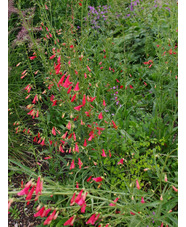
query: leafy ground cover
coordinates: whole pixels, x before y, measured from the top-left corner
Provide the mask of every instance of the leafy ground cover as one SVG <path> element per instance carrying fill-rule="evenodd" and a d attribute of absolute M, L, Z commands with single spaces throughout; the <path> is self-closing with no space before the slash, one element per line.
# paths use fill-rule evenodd
<path fill-rule="evenodd" d="M 34 226 L 113 226 L 177 226 L 178 207 L 177 134 L 178 121 L 177 100 L 178 93 L 177 88 L 178 72 L 177 1 L 120 1 L 95 1 L 91 0 L 77 1 L 66 0 L 30 1 L 10 1 L 9 1 L 9 166 L 9 214 L 12 219 L 19 219 L 20 212 L 18 208 L 20 202 L 26 207 L 32 206 L 34 221 Z M 13 182 L 18 176 L 18 183 Z"/>

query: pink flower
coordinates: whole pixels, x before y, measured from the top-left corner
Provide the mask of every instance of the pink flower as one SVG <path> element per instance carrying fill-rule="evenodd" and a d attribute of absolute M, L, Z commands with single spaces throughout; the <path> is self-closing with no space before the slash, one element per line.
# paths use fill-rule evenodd
<path fill-rule="evenodd" d="M 85 213 L 86 205 L 86 203 L 84 203 L 81 208 L 81 213 Z"/>
<path fill-rule="evenodd" d="M 34 185 L 27 195 L 26 200 L 28 201 L 27 204 L 28 206 L 29 204 L 35 189 L 35 185 Z"/>
<path fill-rule="evenodd" d="M 78 203 L 81 198 L 83 191 L 83 189 L 82 189 L 77 196 L 75 200 L 75 203 Z"/>
<path fill-rule="evenodd" d="M 75 203 L 75 199 L 76 193 L 74 193 L 72 197 L 70 202 L 70 206 L 74 205 Z"/>
<path fill-rule="evenodd" d="M 164 179 L 166 183 L 168 181 L 167 176 L 165 173 L 165 178 Z"/>
<path fill-rule="evenodd" d="M 86 95 L 84 94 L 82 102 L 82 106 L 84 106 L 86 103 Z"/>
<path fill-rule="evenodd" d="M 56 134 L 55 127 L 53 127 L 52 129 L 52 133 L 55 137 Z"/>
<path fill-rule="evenodd" d="M 116 164 L 120 165 L 118 164 L 123 164 L 124 159 L 123 158 Z"/>
<path fill-rule="evenodd" d="M 113 204 L 117 202 L 119 198 L 117 197 L 114 201 L 114 203 L 110 203 L 109 206 L 116 206 L 116 204 Z"/>
<path fill-rule="evenodd" d="M 88 193 L 89 192 L 85 192 L 81 197 L 76 203 L 81 206 L 84 204 L 85 204 L 85 200 Z"/>
<path fill-rule="evenodd" d="M 68 88 L 70 84 L 71 84 L 73 83 L 69 81 L 69 79 L 70 75 L 68 75 L 63 85 L 62 86 L 66 88 Z"/>
<path fill-rule="evenodd" d="M 59 86 L 60 84 L 62 86 L 64 79 L 66 75 L 65 73 L 61 78 L 58 83 L 58 88 Z"/>
<path fill-rule="evenodd" d="M 84 105 L 80 105 L 76 107 L 74 107 L 75 110 L 80 111 L 82 106 Z"/>
<path fill-rule="evenodd" d="M 89 66 L 87 66 L 88 71 L 91 72 L 91 68 L 90 70 Z"/>
<path fill-rule="evenodd" d="M 76 96 L 76 94 L 74 94 L 73 98 L 72 96 L 71 102 L 73 102 L 75 100 Z"/>
<path fill-rule="evenodd" d="M 40 144 L 43 146 L 45 145 L 45 137 Z"/>
<path fill-rule="evenodd" d="M 73 86 L 70 86 L 67 92 L 68 95 L 71 91 L 72 87 Z"/>
<path fill-rule="evenodd" d="M 91 176 L 85 181 L 89 182 L 91 180 L 92 176 Z"/>
<path fill-rule="evenodd" d="M 99 119 L 102 119 L 103 118 L 102 111 L 98 116 Z"/>
<path fill-rule="evenodd" d="M 87 144 L 86 140 L 85 138 L 83 146 L 85 146 L 86 148 Z"/>
<path fill-rule="evenodd" d="M 109 149 L 109 156 L 111 159 L 111 153 Z"/>
<path fill-rule="evenodd" d="M 86 224 L 90 224 L 94 225 L 95 223 L 96 214 L 93 214 L 86 223 Z"/>
<path fill-rule="evenodd" d="M 138 180 L 136 180 L 136 186 L 139 191 L 140 187 Z"/>
<path fill-rule="evenodd" d="M 70 166 L 70 170 L 75 168 L 74 160 L 73 159 Z"/>
<path fill-rule="evenodd" d="M 42 216 L 43 213 L 45 209 L 45 207 L 42 207 L 35 215 L 34 213 L 34 217 L 37 217 Z"/>
<path fill-rule="evenodd" d="M 95 178 L 91 178 L 96 182 L 101 182 L 103 179 L 103 177 L 99 177 Z"/>
<path fill-rule="evenodd" d="M 177 190 L 173 185 L 172 187 L 175 192 L 178 192 L 178 188 Z"/>
<path fill-rule="evenodd" d="M 105 152 L 103 148 L 102 150 L 102 157 L 107 157 L 106 153 Z"/>
<path fill-rule="evenodd" d="M 76 142 L 75 144 L 75 151 L 79 153 L 79 148 Z"/>
<path fill-rule="evenodd" d="M 73 226 L 73 224 L 75 220 L 76 215 L 75 217 L 75 215 L 73 216 L 67 220 L 64 224 L 64 226 L 71 225 L 69 226 Z"/>
<path fill-rule="evenodd" d="M 55 55 L 53 55 L 48 59 L 52 60 L 51 59 L 55 58 Z"/>
<path fill-rule="evenodd" d="M 54 216 L 56 212 L 56 210 L 54 210 L 52 214 L 50 214 L 46 220 L 45 219 L 44 225 L 49 225 L 54 218 Z"/>
<path fill-rule="evenodd" d="M 18 193 L 17 194 L 18 196 L 27 195 L 29 190 L 32 183 L 32 180 L 30 180 L 25 186 L 23 190 L 22 190 Z"/>
<path fill-rule="evenodd" d="M 34 60 L 36 57 L 37 56 L 32 56 L 31 55 L 30 60 Z"/>
<path fill-rule="evenodd" d="M 116 126 L 115 122 L 112 120 L 113 127 L 116 129 L 119 127 L 117 126 Z"/>
<path fill-rule="evenodd" d="M 106 106 L 106 103 L 104 99 L 103 102 L 103 106 Z"/>
<path fill-rule="evenodd" d="M 145 203 L 144 198 L 145 197 L 141 197 L 141 203 Z"/>
<path fill-rule="evenodd" d="M 9 210 L 12 203 L 13 203 L 13 199 L 11 198 L 8 202 L 8 210 Z M 8 213 L 9 213 L 9 212 L 8 211 Z"/>
<path fill-rule="evenodd" d="M 79 169 L 81 169 L 81 168 L 83 164 L 80 159 L 79 157 L 78 160 Z"/>
<path fill-rule="evenodd" d="M 70 120 L 66 126 L 66 127 L 69 131 L 71 128 L 71 123 Z"/>
<path fill-rule="evenodd" d="M 75 85 L 74 91 L 79 91 L 79 82 L 77 82 L 76 87 Z"/>

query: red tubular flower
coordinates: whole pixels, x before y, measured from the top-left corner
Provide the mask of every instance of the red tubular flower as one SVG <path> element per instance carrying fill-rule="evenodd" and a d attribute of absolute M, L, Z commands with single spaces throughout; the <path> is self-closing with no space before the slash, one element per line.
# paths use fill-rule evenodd
<path fill-rule="evenodd" d="M 82 102 L 82 106 L 84 106 L 86 103 L 86 95 L 84 94 Z"/>
<path fill-rule="evenodd" d="M 83 191 L 83 189 L 82 189 L 77 196 L 75 200 L 75 203 L 78 203 L 81 198 Z"/>
<path fill-rule="evenodd" d="M 76 140 L 76 136 L 74 132 L 73 131 L 73 136 L 75 142 Z"/>
<path fill-rule="evenodd" d="M 64 224 L 64 226 L 71 225 L 69 226 L 73 226 L 73 224 L 75 220 L 76 215 L 73 216 L 67 220 Z"/>
<path fill-rule="evenodd" d="M 81 213 L 85 213 L 86 205 L 86 203 L 84 203 L 81 208 Z"/>
<path fill-rule="evenodd" d="M 70 206 L 74 205 L 75 203 L 75 199 L 76 193 L 74 193 L 72 197 L 70 202 Z"/>
<path fill-rule="evenodd" d="M 45 145 L 45 137 L 40 144 L 43 146 Z"/>
<path fill-rule="evenodd" d="M 90 70 L 89 66 L 87 66 L 88 71 L 91 72 L 91 68 Z"/>
<path fill-rule="evenodd" d="M 74 160 L 73 159 L 70 166 L 70 170 L 75 168 Z"/>
<path fill-rule="evenodd" d="M 27 195 L 26 200 L 28 201 L 27 204 L 28 206 L 29 204 L 35 189 L 35 185 L 34 185 Z"/>
<path fill-rule="evenodd" d="M 80 159 L 79 157 L 78 160 L 79 169 L 81 169 L 81 168 L 83 164 Z"/>
<path fill-rule="evenodd" d="M 178 192 L 178 188 L 177 190 L 173 185 L 172 187 L 175 192 Z"/>
<path fill-rule="evenodd" d="M 32 56 L 31 55 L 30 60 L 34 60 L 36 57 L 37 56 Z"/>
<path fill-rule="evenodd" d="M 130 213 L 131 215 L 135 215 L 135 213 L 131 212 Z"/>
<path fill-rule="evenodd" d="M 95 223 L 96 214 L 93 214 L 86 223 L 86 224 L 90 224 L 94 225 Z"/>
<path fill-rule="evenodd" d="M 89 182 L 91 180 L 92 176 L 91 176 L 85 181 Z"/>
<path fill-rule="evenodd" d="M 109 156 L 111 159 L 111 153 L 109 149 Z"/>
<path fill-rule="evenodd" d="M 113 204 L 117 202 L 119 198 L 117 197 L 114 201 L 114 203 L 110 203 L 109 206 L 116 206 L 116 204 Z"/>
<path fill-rule="evenodd" d="M 34 213 L 34 217 L 37 217 L 42 216 L 43 213 L 45 209 L 45 207 L 42 207 L 35 215 Z"/>
<path fill-rule="evenodd" d="M 93 102 L 96 98 L 97 97 L 90 97 L 90 102 Z"/>
<path fill-rule="evenodd" d="M 74 91 L 79 91 L 79 82 L 77 82 L 76 87 L 75 85 Z"/>
<path fill-rule="evenodd" d="M 71 123 L 70 120 L 66 126 L 66 127 L 69 131 L 71 128 Z"/>
<path fill-rule="evenodd" d="M 105 152 L 103 148 L 102 150 L 102 157 L 107 157 L 106 153 Z"/>
<path fill-rule="evenodd" d="M 41 217 L 47 217 L 48 213 L 52 210 L 50 209 L 46 209 L 48 210 L 44 210 L 43 215 L 42 213 Z M 50 197 L 52 197 L 51 195 Z"/>
<path fill-rule="evenodd" d="M 75 100 L 76 96 L 76 94 L 74 94 L 73 98 L 72 96 L 71 102 L 73 102 Z"/>
<path fill-rule="evenodd" d="M 66 75 L 65 73 L 61 78 L 58 83 L 58 88 L 59 86 L 60 84 L 62 86 L 64 79 Z"/>
<path fill-rule="evenodd" d="M 79 148 L 76 142 L 75 144 L 75 151 L 79 153 Z"/>
<path fill-rule="evenodd" d="M 24 189 L 17 193 L 18 196 L 27 195 L 31 185 L 32 184 L 32 180 L 31 180 L 25 185 Z"/>
<path fill-rule="evenodd" d="M 128 86 L 132 89 L 133 89 L 133 86 L 131 85 Z"/>
<path fill-rule="evenodd" d="M 106 106 L 106 103 L 104 99 L 103 102 L 103 106 Z"/>
<path fill-rule="evenodd" d="M 53 55 L 48 59 L 52 60 L 51 59 L 55 58 L 55 55 Z"/>
<path fill-rule="evenodd" d="M 103 177 L 99 177 L 95 178 L 91 178 L 96 182 L 100 182 L 103 181 Z"/>
<path fill-rule="evenodd" d="M 124 159 L 123 158 L 116 164 L 120 165 L 118 164 L 123 164 Z"/>
<path fill-rule="evenodd" d="M 53 126 L 52 131 L 52 133 L 55 137 L 56 135 L 55 126 L 54 128 Z"/>
<path fill-rule="evenodd" d="M 63 85 L 62 86 L 66 88 L 68 88 L 70 84 L 71 84 L 73 83 L 69 81 L 69 79 L 70 75 L 68 75 Z"/>
<path fill-rule="evenodd" d="M 117 126 L 116 126 L 115 122 L 112 120 L 113 127 L 116 129 L 119 127 Z"/>
<path fill-rule="evenodd" d="M 54 216 L 56 212 L 56 210 L 55 210 L 51 213 L 53 214 L 50 214 L 46 220 L 45 219 L 44 225 L 49 225 L 54 218 Z"/>
<path fill-rule="evenodd" d="M 89 141 L 90 141 L 95 137 L 93 136 L 95 135 L 91 134 L 88 140 Z"/>
<path fill-rule="evenodd" d="M 75 110 L 80 111 L 82 106 L 84 105 L 80 105 L 76 107 L 74 107 Z"/>
<path fill-rule="evenodd" d="M 136 180 L 136 186 L 139 191 L 140 187 L 138 180 Z"/>
<path fill-rule="evenodd" d="M 68 95 L 71 91 L 72 87 L 73 86 L 70 86 L 67 92 Z"/>
<path fill-rule="evenodd" d="M 141 197 L 141 203 L 145 203 L 144 198 L 145 197 Z"/>
<path fill-rule="evenodd" d="M 87 147 L 85 146 L 87 146 L 87 142 L 85 138 L 83 146 Z"/>
<path fill-rule="evenodd" d="M 43 185 L 43 181 L 40 180 L 40 177 L 38 177 L 36 188 L 36 192 L 35 190 L 36 196 L 34 200 L 37 201 L 39 197 L 42 193 Z"/>
<path fill-rule="evenodd" d="M 88 193 L 89 192 L 85 192 L 82 196 L 76 203 L 80 206 L 83 206 L 81 205 L 85 204 L 85 200 Z"/>
<path fill-rule="evenodd" d="M 103 118 L 102 111 L 98 116 L 99 119 L 102 119 Z"/>

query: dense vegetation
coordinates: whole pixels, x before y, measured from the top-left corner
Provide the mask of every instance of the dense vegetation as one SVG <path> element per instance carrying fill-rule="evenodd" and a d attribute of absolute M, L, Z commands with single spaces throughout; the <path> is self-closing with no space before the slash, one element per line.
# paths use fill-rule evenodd
<path fill-rule="evenodd" d="M 133 227 L 152 226 L 177 226 L 177 191 L 178 181 L 177 158 L 178 94 L 177 87 L 178 69 L 177 0 L 167 1 L 129 0 L 125 1 L 119 0 L 81 0 L 77 1 L 69 0 L 47 0 L 15 1 L 9 0 L 9 7 L 9 180 L 9 196 L 10 214 L 15 213 L 14 204 L 24 200 L 27 205 L 31 200 L 35 202 L 34 216 L 43 220 L 41 226 L 47 225 L 56 227 L 63 226 L 129 226 Z M 28 177 L 26 182 L 19 182 L 20 187 L 15 189 L 11 183 L 14 176 L 24 174 Z"/>

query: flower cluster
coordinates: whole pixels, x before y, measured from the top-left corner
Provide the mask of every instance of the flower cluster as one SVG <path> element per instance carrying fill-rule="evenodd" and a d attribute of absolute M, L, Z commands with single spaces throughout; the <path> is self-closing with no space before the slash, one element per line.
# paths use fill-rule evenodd
<path fill-rule="evenodd" d="M 40 177 L 39 175 L 36 186 L 32 181 L 34 180 L 31 179 L 24 187 L 21 191 L 16 194 L 19 196 L 27 195 L 26 196 L 27 205 L 29 205 L 31 199 L 34 192 L 35 190 L 35 195 L 36 195 L 34 200 L 37 201 L 39 197 L 42 193 L 43 186 L 43 182 Z"/>
<path fill-rule="evenodd" d="M 97 30 L 101 28 L 101 25 L 104 25 L 107 19 L 108 11 L 110 8 L 111 7 L 106 5 L 104 6 L 98 6 L 97 10 L 96 8 L 92 6 L 88 6 L 89 9 L 88 16 L 93 29 L 97 29 Z M 87 18 L 84 19 L 87 20 Z"/>

